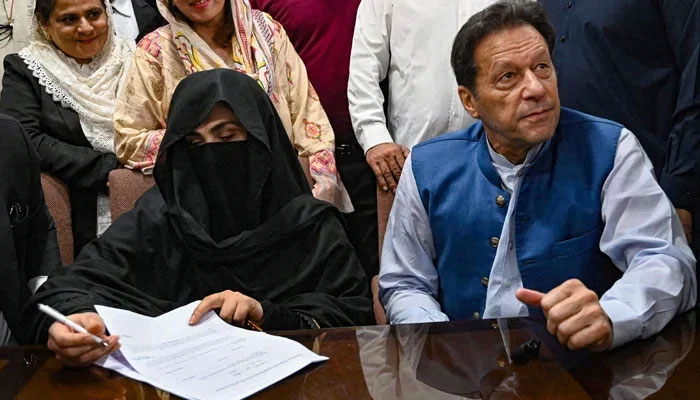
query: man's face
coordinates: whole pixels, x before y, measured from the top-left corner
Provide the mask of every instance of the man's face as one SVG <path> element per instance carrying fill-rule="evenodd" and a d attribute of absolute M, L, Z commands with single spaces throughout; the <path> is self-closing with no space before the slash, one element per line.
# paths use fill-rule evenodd
<path fill-rule="evenodd" d="M 529 25 L 523 25 L 494 33 L 483 38 L 475 50 L 475 62 L 478 70 L 476 78 L 476 96 L 467 88 L 460 86 L 459 93 L 465 108 L 471 116 L 481 120 L 492 143 L 496 142 L 512 150 L 524 151 L 552 137 L 558 124 L 560 109 L 556 76 L 546 42 L 536 29 Z"/>

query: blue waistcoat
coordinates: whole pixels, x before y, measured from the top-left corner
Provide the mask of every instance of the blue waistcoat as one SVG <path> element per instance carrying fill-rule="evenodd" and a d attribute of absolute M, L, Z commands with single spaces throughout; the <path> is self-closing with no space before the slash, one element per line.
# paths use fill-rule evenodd
<path fill-rule="evenodd" d="M 518 264 L 524 287 L 545 292 L 572 278 L 578 278 L 590 289 L 602 295 L 621 274 L 599 247 L 603 226 L 601 215 L 601 189 L 613 166 L 622 125 L 563 108 L 554 137 L 546 142 L 530 168 L 525 171 L 514 215 L 515 244 Z M 413 147 L 412 166 L 419 194 L 428 216 L 434 242 L 439 280 L 439 302 L 450 319 L 478 318 L 484 312 L 487 290 L 485 277 L 489 277 L 510 200 L 510 194 L 502 187 L 500 177 L 492 164 L 482 123 L 478 122 L 467 129 L 438 137 Z"/>

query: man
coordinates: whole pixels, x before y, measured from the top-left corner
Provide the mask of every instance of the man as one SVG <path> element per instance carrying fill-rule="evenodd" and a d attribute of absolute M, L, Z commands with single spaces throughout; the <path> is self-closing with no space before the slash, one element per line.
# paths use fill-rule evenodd
<path fill-rule="evenodd" d="M 458 30 L 469 17 L 496 0 L 443 0 L 427 3 L 422 0 L 363 0 L 358 9 L 351 55 L 348 94 L 352 122 L 357 140 L 364 150 L 367 162 L 372 169 L 380 186 L 385 191 L 394 191 L 410 148 L 416 144 L 445 132 L 465 128 L 473 121 L 463 110 L 456 92 L 456 85 L 448 65 L 450 42 Z M 388 78 L 387 116 L 383 109 L 384 97 L 379 83 Z"/>
<path fill-rule="evenodd" d="M 659 183 L 676 208 L 690 241 L 692 240 L 692 217 L 698 222 L 697 207 L 700 197 L 700 83 L 700 0 L 658 1 L 616 1 L 596 2 L 569 0 L 541 0 L 558 34 L 558 47 L 553 60 L 557 71 L 562 105 L 618 122 L 633 130 L 652 162 Z"/>
<path fill-rule="evenodd" d="M 378 273 L 377 226 L 376 182 L 372 171 L 365 162 L 364 153 L 354 135 L 349 113 L 347 93 L 350 57 L 356 14 L 360 0 L 251 0 L 251 6 L 268 13 L 283 26 L 296 50 L 306 66 L 307 72 L 333 128 L 336 142 L 335 154 L 339 173 L 354 206 L 354 212 L 346 215 L 345 219 L 348 236 L 362 263 L 366 274 L 370 279 Z"/>
<path fill-rule="evenodd" d="M 164 25 L 165 21 L 160 14 L 157 8 L 155 0 L 111 0 L 114 12 L 115 22 L 116 29 L 121 36 L 136 43 L 145 35 Z"/>
<path fill-rule="evenodd" d="M 34 149 L 17 121 L 5 115 L 0 115 L 0 168 L 3 174 L 0 180 L 0 273 L 2 277 L 0 284 L 0 346 L 14 344 L 21 339 L 16 336 L 20 327 L 19 313 L 31 294 L 45 281 L 48 273 L 60 265 L 60 260 L 54 223 L 45 204 L 40 180 L 39 163 Z"/>
<path fill-rule="evenodd" d="M 534 2 L 513 1 L 497 3 L 471 18 L 458 34 L 453 45 L 452 63 L 459 86 L 459 95 L 469 115 L 481 121 L 465 130 L 445 135 L 415 147 L 405 166 L 388 225 L 380 274 L 380 296 L 392 323 L 455 319 L 530 316 L 540 307 L 546 319 L 548 331 L 571 349 L 585 348 L 604 350 L 657 332 L 677 313 L 694 306 L 696 298 L 695 262 L 674 209 L 655 180 L 650 162 L 633 134 L 619 124 L 560 107 L 556 74 L 551 58 L 555 35 L 542 6 Z"/>

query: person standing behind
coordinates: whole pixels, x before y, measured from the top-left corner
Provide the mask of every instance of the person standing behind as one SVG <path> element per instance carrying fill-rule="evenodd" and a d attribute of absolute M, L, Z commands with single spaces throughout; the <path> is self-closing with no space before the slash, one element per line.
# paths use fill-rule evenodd
<path fill-rule="evenodd" d="M 357 10 L 361 0 L 251 0 L 251 6 L 267 13 L 284 27 L 293 45 L 306 66 L 307 72 L 331 124 L 336 138 L 336 158 L 338 170 L 349 194 L 355 211 L 345 217 L 348 235 L 363 265 L 366 275 L 370 278 L 378 273 L 376 195 L 374 174 L 365 162 L 364 153 L 354 135 L 348 107 L 347 92 L 350 54 Z"/>
<path fill-rule="evenodd" d="M 166 24 L 156 7 L 155 0 L 110 0 L 113 8 L 117 33 L 126 39 L 137 43 L 144 36 L 149 33 Z"/>
<path fill-rule="evenodd" d="M 694 216 L 696 229 L 699 222 L 697 205 L 700 193 L 700 83 L 700 0 L 652 1 L 641 2 L 629 0 L 598 2 L 570 0 L 541 0 L 558 35 L 554 61 L 559 80 L 559 89 L 562 105 L 621 123 L 635 133 L 652 162 L 659 183 L 676 208 L 690 242 L 692 242 L 692 221 Z M 695 239 L 694 247 L 696 256 L 700 247 Z"/>
<path fill-rule="evenodd" d="M 453 72 L 449 69 L 449 63 L 452 40 L 469 17 L 496 1 L 490 0 L 441 0 L 428 3 L 422 0 L 363 0 L 358 9 L 351 55 L 348 94 L 352 122 L 357 139 L 365 152 L 367 161 L 384 191 L 395 191 L 405 160 L 412 146 L 443 133 L 463 129 L 474 121 L 464 110 L 459 99 Z M 387 115 L 383 108 L 384 96 L 380 88 L 380 82 L 388 78 L 389 83 Z"/>

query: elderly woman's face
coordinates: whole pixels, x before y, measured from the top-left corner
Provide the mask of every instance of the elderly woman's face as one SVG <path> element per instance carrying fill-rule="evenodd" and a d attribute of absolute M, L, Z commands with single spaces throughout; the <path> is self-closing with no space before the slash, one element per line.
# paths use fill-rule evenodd
<path fill-rule="evenodd" d="M 43 26 L 48 39 L 54 43 L 60 50 L 80 63 L 87 63 L 103 49 L 107 40 L 109 31 L 106 11 L 102 0 L 56 0 L 54 7 L 47 21 Z"/>
<path fill-rule="evenodd" d="M 223 16 L 225 0 L 172 0 L 172 4 L 176 7 L 194 24 L 206 24 L 215 21 Z"/>
<path fill-rule="evenodd" d="M 230 108 L 222 103 L 217 103 L 208 118 L 197 128 L 185 137 L 187 142 L 190 146 L 195 146 L 208 143 L 243 141 L 247 140 L 248 132 Z"/>

